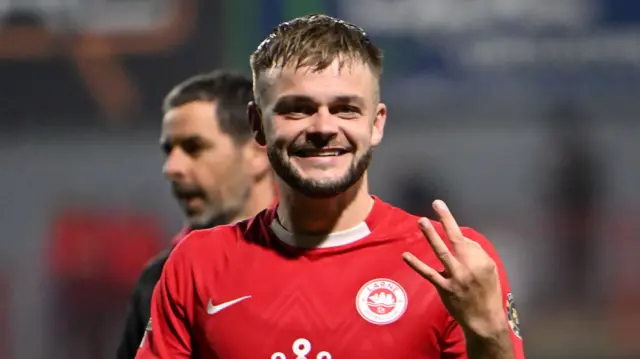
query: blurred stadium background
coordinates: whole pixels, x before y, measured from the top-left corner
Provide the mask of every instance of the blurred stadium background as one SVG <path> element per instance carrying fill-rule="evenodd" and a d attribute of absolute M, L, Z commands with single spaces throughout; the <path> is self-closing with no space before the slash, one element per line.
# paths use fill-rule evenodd
<path fill-rule="evenodd" d="M 167 242 L 181 225 L 180 214 L 161 175 L 162 154 L 157 145 L 161 98 L 174 84 L 195 73 L 223 66 L 248 72 L 248 55 L 264 35 L 281 20 L 318 11 L 359 23 L 383 47 L 386 55 L 383 96 L 391 111 L 384 143 L 376 153 L 371 175 L 375 194 L 415 213 L 426 213 L 435 196 L 447 200 L 464 223 L 479 228 L 496 244 L 510 272 L 529 359 L 577 358 L 640 359 L 640 240 L 640 100 L 640 2 L 636 0 L 60 0 L 4 0 L 0 2 L 0 250 L 0 358 L 19 359 L 113 358 L 130 287 L 147 259 Z"/>

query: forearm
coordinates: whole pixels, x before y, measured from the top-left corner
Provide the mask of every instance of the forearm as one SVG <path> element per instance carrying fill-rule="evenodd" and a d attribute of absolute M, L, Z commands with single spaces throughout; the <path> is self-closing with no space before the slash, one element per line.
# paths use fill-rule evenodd
<path fill-rule="evenodd" d="M 513 346 L 508 328 L 495 332 L 495 334 L 485 336 L 481 336 L 471 333 L 465 333 L 465 337 L 468 359 L 516 359 Z"/>

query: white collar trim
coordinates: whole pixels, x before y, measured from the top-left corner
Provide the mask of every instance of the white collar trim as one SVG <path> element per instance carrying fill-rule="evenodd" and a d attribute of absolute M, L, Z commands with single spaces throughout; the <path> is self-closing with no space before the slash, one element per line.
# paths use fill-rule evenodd
<path fill-rule="evenodd" d="M 332 233 L 325 235 L 297 235 L 290 232 L 282 226 L 278 220 L 274 219 L 270 224 L 270 228 L 279 240 L 293 247 L 306 248 L 305 243 L 315 243 L 314 248 L 327 248 L 336 247 L 349 244 L 357 241 L 369 235 L 371 232 L 368 226 L 365 222 L 362 222 L 353 228 L 342 231 Z"/>

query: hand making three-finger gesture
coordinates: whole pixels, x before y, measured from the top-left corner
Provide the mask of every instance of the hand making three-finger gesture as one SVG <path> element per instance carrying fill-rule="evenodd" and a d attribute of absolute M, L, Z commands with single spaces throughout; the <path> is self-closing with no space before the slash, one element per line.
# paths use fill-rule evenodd
<path fill-rule="evenodd" d="M 451 251 L 427 218 L 421 218 L 419 224 L 429 244 L 444 267 L 444 271 L 439 272 L 410 253 L 404 253 L 403 258 L 415 271 L 434 285 L 438 292 L 445 307 L 462 328 L 466 335 L 473 335 L 479 338 L 489 338 L 508 333 L 509 326 L 504 309 L 504 304 L 497 265 L 485 250 L 476 242 L 464 236 L 454 217 L 444 203 L 438 200 L 433 205 L 439 216 L 447 237 L 451 243 Z"/>

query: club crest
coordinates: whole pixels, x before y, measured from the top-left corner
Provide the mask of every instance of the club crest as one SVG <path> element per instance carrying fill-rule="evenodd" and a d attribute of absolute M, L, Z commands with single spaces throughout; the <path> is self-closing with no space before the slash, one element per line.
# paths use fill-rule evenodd
<path fill-rule="evenodd" d="M 508 293 L 506 301 L 506 310 L 509 324 L 511 328 L 514 333 L 518 338 L 522 339 L 520 331 L 519 315 L 515 306 L 514 298 L 512 293 Z"/>
<path fill-rule="evenodd" d="M 384 325 L 392 323 L 399 319 L 405 313 L 407 306 L 407 295 L 405 291 L 397 282 L 387 279 L 375 279 L 362 286 L 356 297 L 356 308 L 363 319 L 373 324 L 380 325 Z"/>

